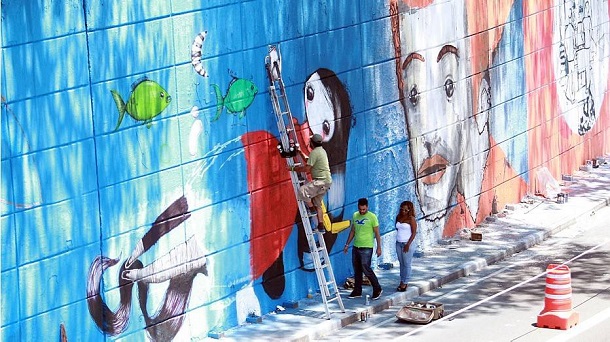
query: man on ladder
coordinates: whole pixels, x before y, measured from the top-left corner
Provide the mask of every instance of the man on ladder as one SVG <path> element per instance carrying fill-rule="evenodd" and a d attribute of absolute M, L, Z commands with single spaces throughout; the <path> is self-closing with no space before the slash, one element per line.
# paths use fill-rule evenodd
<path fill-rule="evenodd" d="M 302 158 L 308 162 L 304 165 L 300 166 L 288 166 L 289 171 L 306 172 L 311 175 L 312 180 L 300 186 L 298 193 L 298 198 L 306 203 L 310 215 L 316 214 L 318 221 L 317 230 L 322 233 L 326 233 L 326 229 L 324 225 L 322 204 L 323 198 L 331 185 L 332 181 L 327 153 L 322 146 L 323 139 L 320 134 L 314 134 L 310 139 L 310 146 L 312 149 L 308 157 L 300 148 L 298 151 Z"/>

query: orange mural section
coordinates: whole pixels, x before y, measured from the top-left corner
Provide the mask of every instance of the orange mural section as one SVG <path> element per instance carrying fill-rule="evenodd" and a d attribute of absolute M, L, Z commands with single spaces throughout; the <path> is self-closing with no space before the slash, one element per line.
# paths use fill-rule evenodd
<path fill-rule="evenodd" d="M 470 57 L 472 80 L 472 94 L 479 94 L 481 82 L 491 64 L 493 52 L 496 48 L 502 36 L 504 25 L 514 2 L 513 0 L 497 1 L 490 2 L 486 0 L 474 0 L 466 2 L 467 10 L 467 17 L 468 33 L 470 37 Z M 481 107 L 479 96 L 472 96 L 473 106 L 475 117 L 479 114 L 477 109 Z"/>
<path fill-rule="evenodd" d="M 404 3 L 409 6 L 415 8 L 422 8 L 427 6 L 431 4 L 434 0 L 402 0 L 403 2 Z"/>
<path fill-rule="evenodd" d="M 592 128 L 581 135 L 569 127 L 560 107 L 560 102 L 558 98 L 560 90 L 558 75 L 554 72 L 554 64 L 553 45 L 556 21 L 559 20 L 556 9 L 551 7 L 553 2 L 525 1 L 523 5 L 524 17 L 524 50 L 526 69 L 526 82 L 528 94 L 528 152 L 530 175 L 530 191 L 536 191 L 535 173 L 541 167 L 547 167 L 556 179 L 561 179 L 561 174 L 573 174 L 588 159 L 603 155 L 606 151 L 608 140 L 607 129 L 610 123 L 608 117 L 608 99 L 607 92 L 608 86 L 607 75 L 600 75 L 606 78 L 604 82 L 605 92 L 601 98 L 594 98 L 594 101 L 601 101 L 600 110 L 596 113 L 598 117 Z M 608 59 L 605 55 L 602 63 L 608 64 Z M 600 13 L 590 13 L 595 16 Z M 608 17 L 600 19 L 607 21 Z"/>
<path fill-rule="evenodd" d="M 527 194 L 527 184 L 523 178 L 517 174 L 509 164 L 504 152 L 491 136 L 490 141 L 492 146 L 488 157 L 479 202 L 479 209 L 474 220 L 475 213 L 471 213 L 466 204 L 463 196 L 458 193 L 457 200 L 457 206 L 450 212 L 447 222 L 443 231 L 443 238 L 453 237 L 461 228 L 472 228 L 481 223 L 489 216 L 493 214 L 494 201 L 497 210 L 501 211 L 506 204 L 515 203 L 519 203 L 523 197 Z"/>

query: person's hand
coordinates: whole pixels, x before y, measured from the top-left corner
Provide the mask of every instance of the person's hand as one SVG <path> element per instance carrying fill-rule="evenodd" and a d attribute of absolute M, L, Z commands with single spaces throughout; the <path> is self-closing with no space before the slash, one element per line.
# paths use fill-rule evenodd
<path fill-rule="evenodd" d="M 381 247 L 379 246 L 378 245 L 376 252 L 377 257 L 380 257 L 382 253 Z"/>
<path fill-rule="evenodd" d="M 347 254 L 349 246 L 347 244 L 345 245 L 343 250 L 344 254 Z"/>
<path fill-rule="evenodd" d="M 407 253 L 409 250 L 409 245 L 405 245 L 403 248 L 403 253 Z"/>

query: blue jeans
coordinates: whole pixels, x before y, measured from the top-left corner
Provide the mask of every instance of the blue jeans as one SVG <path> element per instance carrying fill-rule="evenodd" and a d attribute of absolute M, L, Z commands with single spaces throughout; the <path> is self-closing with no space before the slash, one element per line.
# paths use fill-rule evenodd
<path fill-rule="evenodd" d="M 373 248 L 364 248 L 352 247 L 352 262 L 354 270 L 354 278 L 355 282 L 354 287 L 354 293 L 362 293 L 363 272 L 370 281 L 374 292 L 377 291 L 378 292 L 382 289 L 377 278 L 371 267 L 371 262 L 372 258 Z"/>
<path fill-rule="evenodd" d="M 404 246 L 408 243 L 404 242 L 396 242 L 396 252 L 400 267 L 400 281 L 406 285 L 411 276 L 411 265 L 415 248 L 412 243 L 409 248 L 409 252 L 403 252 Z"/>

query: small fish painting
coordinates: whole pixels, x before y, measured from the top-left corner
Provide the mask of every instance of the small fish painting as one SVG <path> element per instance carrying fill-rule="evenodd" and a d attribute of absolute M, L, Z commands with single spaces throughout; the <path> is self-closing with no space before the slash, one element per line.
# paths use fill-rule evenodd
<path fill-rule="evenodd" d="M 256 85 L 251 81 L 234 77 L 230 83 L 226 95 L 223 97 L 219 87 L 217 85 L 213 84 L 217 100 L 217 109 L 216 114 L 212 121 L 216 121 L 220 116 L 224 107 L 225 107 L 229 113 L 238 114 L 240 119 L 245 116 L 245 111 L 252 103 L 258 91 Z"/>
<path fill-rule="evenodd" d="M 169 96 L 166 90 L 157 83 L 145 77 L 132 84 L 132 91 L 126 104 L 117 91 L 111 90 L 112 95 L 119 112 L 119 116 L 115 131 L 120 127 L 126 111 L 135 121 L 141 121 L 147 125 L 147 129 L 151 127 L 153 118 L 158 115 L 168 106 L 171 101 L 171 96 Z"/>

